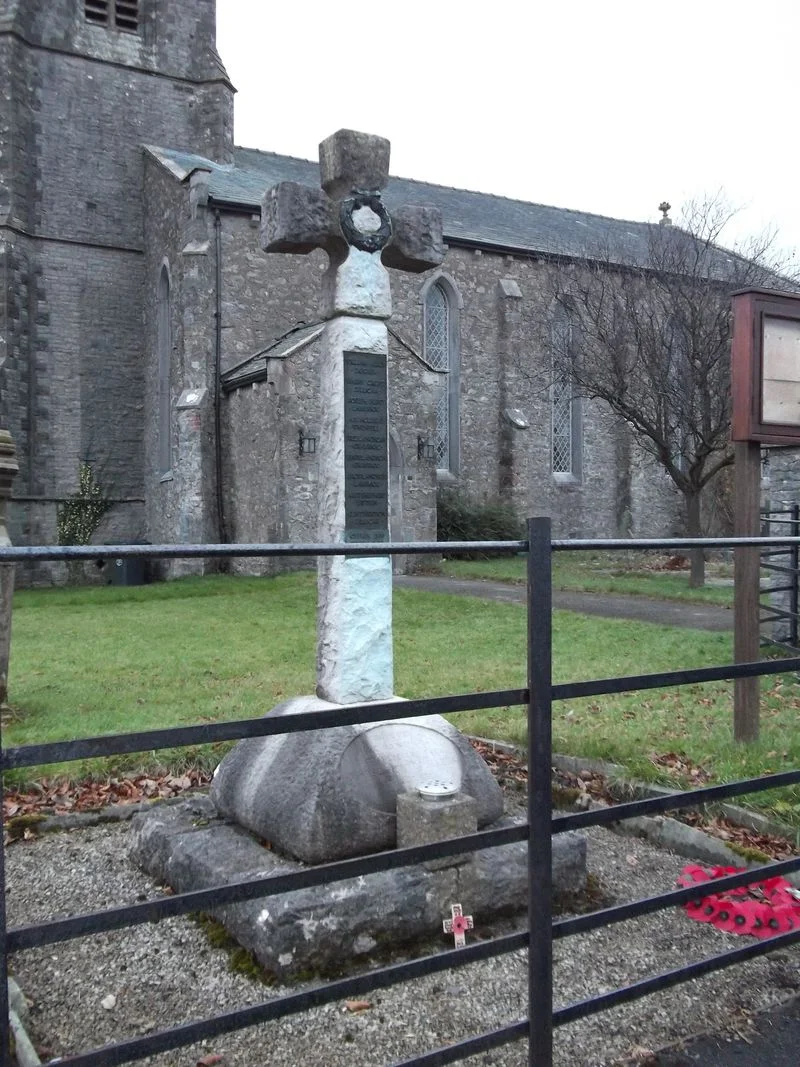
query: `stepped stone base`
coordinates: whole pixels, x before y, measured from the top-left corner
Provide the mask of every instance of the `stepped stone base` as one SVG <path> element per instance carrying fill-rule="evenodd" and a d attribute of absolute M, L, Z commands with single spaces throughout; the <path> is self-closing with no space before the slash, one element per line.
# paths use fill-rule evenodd
<path fill-rule="evenodd" d="M 458 903 L 473 917 L 477 936 L 483 924 L 503 915 L 524 914 L 527 907 L 527 845 L 520 843 L 366 876 L 223 907 L 212 912 L 240 944 L 252 952 L 264 969 L 280 978 L 303 972 L 334 969 L 347 961 L 368 955 L 374 948 L 442 936 L 442 920 L 450 916 L 450 905 Z M 268 878 L 303 869 L 304 865 L 267 850 L 255 836 L 219 817 L 210 799 L 202 797 L 162 806 L 136 816 L 132 823 L 133 856 L 146 871 L 179 892 L 201 889 L 254 877 Z M 583 837 L 563 833 L 553 838 L 553 871 L 555 891 L 580 891 L 585 885 L 586 846 Z M 504 818 L 492 824 L 498 827 L 521 821 Z"/>

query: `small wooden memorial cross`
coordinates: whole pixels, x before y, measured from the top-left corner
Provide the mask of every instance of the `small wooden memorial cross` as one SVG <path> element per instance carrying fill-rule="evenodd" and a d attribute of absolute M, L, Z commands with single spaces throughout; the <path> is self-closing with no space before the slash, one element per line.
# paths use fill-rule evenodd
<path fill-rule="evenodd" d="M 388 333 L 386 323 L 392 313 L 388 267 L 420 273 L 441 263 L 444 253 L 440 213 L 434 208 L 404 206 L 389 214 L 380 195 L 388 180 L 390 142 L 375 136 L 342 129 L 320 144 L 321 190 L 289 181 L 268 189 L 262 202 L 262 246 L 266 252 L 304 254 L 321 247 L 330 257 L 323 283 L 323 316 L 327 321 L 322 335 L 320 388 L 324 406 L 319 438 L 319 538 L 320 542 L 377 542 L 389 540 L 387 385 Z M 321 557 L 318 562 L 317 696 L 341 704 L 390 698 L 394 693 L 391 618 L 391 560 L 387 557 Z"/>
<path fill-rule="evenodd" d="M 452 918 L 443 920 L 443 928 L 445 933 L 453 934 L 456 949 L 464 948 L 466 943 L 465 938 L 465 931 L 473 929 L 474 925 L 472 916 L 464 916 L 462 905 L 458 903 L 451 905 L 451 912 Z"/>

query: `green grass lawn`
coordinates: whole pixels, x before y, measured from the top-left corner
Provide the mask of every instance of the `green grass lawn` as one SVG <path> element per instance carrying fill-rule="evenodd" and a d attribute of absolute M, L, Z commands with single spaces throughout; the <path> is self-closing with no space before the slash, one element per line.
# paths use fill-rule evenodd
<path fill-rule="evenodd" d="M 661 569 L 667 557 L 653 553 L 625 551 L 576 551 L 572 552 L 555 552 L 553 556 L 553 589 L 654 597 L 658 599 L 683 600 L 732 606 L 733 600 L 733 584 L 714 584 L 732 578 L 732 564 L 713 562 L 707 564 L 708 584 L 700 589 L 690 589 L 688 571 L 668 571 Z M 444 560 L 438 568 L 439 573 L 456 578 L 502 581 L 518 584 L 526 581 L 526 558 L 518 555 L 486 560 Z"/>
<path fill-rule="evenodd" d="M 9 745 L 261 715 L 288 696 L 314 692 L 314 575 L 307 572 L 266 579 L 213 577 L 138 587 L 20 591 L 15 598 L 10 686 L 11 712 L 5 723 L 4 742 Z M 751 747 L 736 746 L 731 739 L 731 683 L 717 683 L 560 703 L 554 706 L 554 748 L 561 752 L 624 763 L 635 776 L 671 781 L 669 770 L 653 760 L 676 752 L 687 767 L 699 766 L 713 779 L 727 780 L 800 765 L 800 690 L 791 677 L 769 678 L 762 683 L 763 741 Z M 407 698 L 525 686 L 525 607 L 409 590 L 396 590 L 394 602 L 396 691 Z M 727 663 L 732 657 L 733 636 L 556 612 L 554 619 L 554 679 L 564 681 Z M 454 722 L 469 733 L 525 744 L 525 709 L 511 707 L 452 716 Z M 213 748 L 189 752 L 120 757 L 114 765 L 79 763 L 57 768 L 75 778 L 167 763 L 216 762 L 220 749 Z M 793 793 L 779 799 L 786 812 L 796 803 Z"/>

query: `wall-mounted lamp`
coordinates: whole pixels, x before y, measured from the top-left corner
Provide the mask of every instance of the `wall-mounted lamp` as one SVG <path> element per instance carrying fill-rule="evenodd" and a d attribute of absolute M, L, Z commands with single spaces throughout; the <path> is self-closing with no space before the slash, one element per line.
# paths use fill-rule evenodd
<path fill-rule="evenodd" d="M 436 457 L 436 451 L 435 444 L 420 436 L 418 436 L 418 460 L 434 460 Z"/>
<path fill-rule="evenodd" d="M 316 454 L 317 444 L 317 437 L 308 435 L 301 429 L 299 432 L 299 456 Z"/>

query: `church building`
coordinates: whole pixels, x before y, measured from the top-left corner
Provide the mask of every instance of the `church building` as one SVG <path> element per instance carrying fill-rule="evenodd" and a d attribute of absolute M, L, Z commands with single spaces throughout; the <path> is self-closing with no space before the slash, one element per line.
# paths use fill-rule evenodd
<path fill-rule="evenodd" d="M 316 539 L 319 420 L 326 401 L 319 388 L 320 286 L 326 255 L 265 255 L 260 245 L 260 203 L 265 189 L 284 179 L 319 185 L 318 163 L 234 145 L 233 88 L 215 48 L 215 0 L 0 0 L 0 266 L 4 280 L 0 317 L 0 426 L 10 429 L 20 457 L 9 530 L 15 543 L 55 543 L 57 505 L 76 491 L 81 463 L 88 463 L 112 506 L 95 538 L 99 541 L 198 542 L 310 542 Z M 433 205 L 441 210 L 447 254 L 441 267 L 416 276 L 392 271 L 389 370 L 390 525 L 393 540 L 435 539 L 437 491 L 448 485 L 477 500 L 502 500 L 521 516 L 550 514 L 557 536 L 671 535 L 681 531 L 680 497 L 606 406 L 572 396 L 568 380 L 556 380 L 537 340 L 543 329 L 562 329 L 541 280 L 547 263 L 578 261 L 599 242 L 620 249 L 621 263 L 643 261 L 652 226 L 397 178 L 384 191 L 389 210 L 406 203 Z M 267 566 L 256 561 L 242 561 L 242 570 Z"/>

